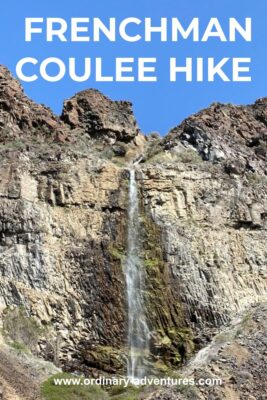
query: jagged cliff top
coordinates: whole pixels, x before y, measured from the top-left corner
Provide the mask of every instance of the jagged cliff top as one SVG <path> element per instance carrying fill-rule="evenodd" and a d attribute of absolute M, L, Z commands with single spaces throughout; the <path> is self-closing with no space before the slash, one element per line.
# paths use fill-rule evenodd
<path fill-rule="evenodd" d="M 50 109 L 42 105 L 37 104 L 31 100 L 25 95 L 22 87 L 18 80 L 13 77 L 6 67 L 0 65 L 0 141 L 2 142 L 7 141 L 15 137 L 32 134 L 35 134 L 38 129 L 43 129 L 47 134 L 54 135 L 65 130 L 65 128 L 59 118 L 54 115 Z"/>
<path fill-rule="evenodd" d="M 6 67 L 0 65 L 0 142 L 8 141 L 13 138 L 28 136 L 43 136 L 53 138 L 58 141 L 74 140 L 72 131 L 79 128 L 91 138 L 99 137 L 113 144 L 117 141 L 130 142 L 138 135 L 140 131 L 132 111 L 132 106 L 130 102 L 122 101 L 113 101 L 98 91 L 93 89 L 82 91 L 64 102 L 64 107 L 61 117 L 54 115 L 52 111 L 43 105 L 39 105 L 31 100 L 25 95 L 22 87 L 18 80 L 13 77 Z"/>
<path fill-rule="evenodd" d="M 162 146 L 165 150 L 169 150 L 178 145 L 182 145 L 195 149 L 205 161 L 219 162 L 228 160 L 233 162 L 232 169 L 237 171 L 247 168 L 252 171 L 256 169 L 257 165 L 264 169 L 267 155 L 267 98 L 263 98 L 256 101 L 255 104 L 246 106 L 236 106 L 229 104 L 214 103 L 209 108 L 202 110 L 186 119 L 178 126 L 172 129 L 168 135 L 163 140 Z"/>
<path fill-rule="evenodd" d="M 73 143 L 78 142 L 82 137 L 85 144 L 92 148 L 92 140 L 98 147 L 102 144 L 102 150 L 109 147 L 115 156 L 123 157 L 128 153 L 131 160 L 141 153 L 145 153 L 144 160 L 148 160 L 152 153 L 179 153 L 187 149 L 191 149 L 200 155 L 203 160 L 215 163 L 224 163 L 226 172 L 241 174 L 246 170 L 254 172 L 258 170 L 262 173 L 266 173 L 267 141 L 267 98 L 258 99 L 253 105 L 243 106 L 216 103 L 184 120 L 181 124 L 171 130 L 166 137 L 148 140 L 141 134 L 132 110 L 132 103 L 125 101 L 112 101 L 96 89 L 88 89 L 78 93 L 64 102 L 62 115 L 58 117 L 47 107 L 35 103 L 26 96 L 20 83 L 11 74 L 6 67 L 0 65 L 0 143 L 6 143 L 21 138 L 49 140 L 50 142 Z"/>
<path fill-rule="evenodd" d="M 137 136 L 140 131 L 132 111 L 132 105 L 130 102 L 122 101 L 112 101 L 107 97 L 97 90 L 93 89 L 89 89 L 80 92 L 71 98 L 65 101 L 61 119 L 73 128 L 79 127 L 94 137 L 98 135 L 105 135 L 127 142 L 131 141 Z"/>

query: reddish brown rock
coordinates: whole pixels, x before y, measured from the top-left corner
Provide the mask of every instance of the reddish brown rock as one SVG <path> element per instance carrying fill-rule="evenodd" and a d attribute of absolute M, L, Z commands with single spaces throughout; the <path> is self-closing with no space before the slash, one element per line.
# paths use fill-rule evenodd
<path fill-rule="evenodd" d="M 13 138 L 29 136 L 50 137 L 54 137 L 58 134 L 63 134 L 68 127 L 64 126 L 60 119 L 54 115 L 50 109 L 42 105 L 36 104 L 25 95 L 22 87 L 18 80 L 13 77 L 6 67 L 0 65 L 0 142 L 6 142 Z"/>
<path fill-rule="evenodd" d="M 80 128 L 85 131 L 93 138 L 103 138 L 112 144 L 118 141 L 126 142 L 127 143 L 131 141 L 137 136 L 140 131 L 132 111 L 132 103 L 125 101 L 113 101 L 98 91 L 93 89 L 80 92 L 70 99 L 65 101 L 62 116 L 62 120 L 73 128 Z"/>

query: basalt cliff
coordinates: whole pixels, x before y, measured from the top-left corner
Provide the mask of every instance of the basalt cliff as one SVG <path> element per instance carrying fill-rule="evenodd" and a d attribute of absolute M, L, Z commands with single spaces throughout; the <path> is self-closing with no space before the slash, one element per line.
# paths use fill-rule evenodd
<path fill-rule="evenodd" d="M 262 359 L 258 360 L 253 346 L 252 331 L 259 337 L 265 308 L 259 304 L 266 300 L 267 158 L 267 97 L 247 106 L 236 106 L 216 103 L 188 118 L 162 138 L 155 133 L 144 136 L 138 127 L 129 102 L 111 100 L 96 90 L 86 90 L 65 101 L 61 117 L 55 116 L 49 108 L 36 104 L 25 95 L 20 84 L 5 67 L 0 67 L 0 307 L 2 330 L 10 342 L 26 346 L 34 355 L 70 372 L 92 376 L 102 373 L 125 374 L 127 359 L 127 308 L 125 280 L 125 259 L 127 251 L 129 168 L 136 161 L 136 178 L 138 189 L 140 219 L 141 257 L 145 270 L 144 297 L 147 323 L 151 332 L 149 365 L 153 374 L 158 375 L 181 368 L 239 315 L 248 312 L 255 324 L 238 334 L 242 336 L 244 357 L 237 359 L 252 365 L 247 373 L 260 384 Z M 149 394 L 151 399 L 263 399 L 264 391 L 257 388 L 257 398 L 236 377 L 217 394 L 197 392 L 193 395 L 166 393 Z M 235 343 L 234 351 L 239 354 L 242 343 Z M 263 339 L 258 337 L 259 344 L 263 347 Z M 252 351 L 245 349 L 249 341 Z"/>

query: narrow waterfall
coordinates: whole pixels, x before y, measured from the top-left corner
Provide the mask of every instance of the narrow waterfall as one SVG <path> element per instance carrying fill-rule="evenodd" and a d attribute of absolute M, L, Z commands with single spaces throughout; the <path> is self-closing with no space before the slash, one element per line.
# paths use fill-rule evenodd
<path fill-rule="evenodd" d="M 129 193 L 128 216 L 128 249 L 125 269 L 128 307 L 128 343 L 129 351 L 127 371 L 128 376 L 132 381 L 137 378 L 139 379 L 145 376 L 146 372 L 145 364 L 145 360 L 149 352 L 149 329 L 146 322 L 144 300 L 143 292 L 144 286 L 144 275 L 141 254 L 139 211 L 138 191 L 136 182 L 135 169 L 130 170 Z"/>

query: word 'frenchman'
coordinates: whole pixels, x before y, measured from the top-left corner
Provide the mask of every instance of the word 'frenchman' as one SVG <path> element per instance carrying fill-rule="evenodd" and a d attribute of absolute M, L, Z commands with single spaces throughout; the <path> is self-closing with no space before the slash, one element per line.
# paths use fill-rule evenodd
<path fill-rule="evenodd" d="M 62 18 L 25 18 L 25 40 L 30 43 L 33 39 L 33 35 L 41 34 L 45 35 L 46 41 L 51 42 L 58 40 L 62 42 L 98 42 L 104 39 L 114 42 L 119 39 L 129 42 L 136 42 L 141 41 L 150 42 L 155 38 L 160 38 L 160 42 L 177 42 L 182 39 L 190 39 L 195 42 L 206 42 L 212 38 L 216 38 L 223 42 L 235 42 L 239 34 L 241 38 L 248 42 L 252 41 L 252 22 L 251 18 L 246 18 L 243 25 L 235 18 L 229 18 L 227 28 L 224 29 L 218 18 L 211 18 L 204 27 L 199 18 L 195 17 L 191 21 L 186 27 L 178 18 L 161 18 L 159 23 L 153 23 L 152 18 L 144 18 L 144 20 L 134 17 L 130 17 L 119 21 L 115 18 L 109 18 L 107 22 L 103 22 L 100 18 L 72 18 L 68 21 Z"/>

